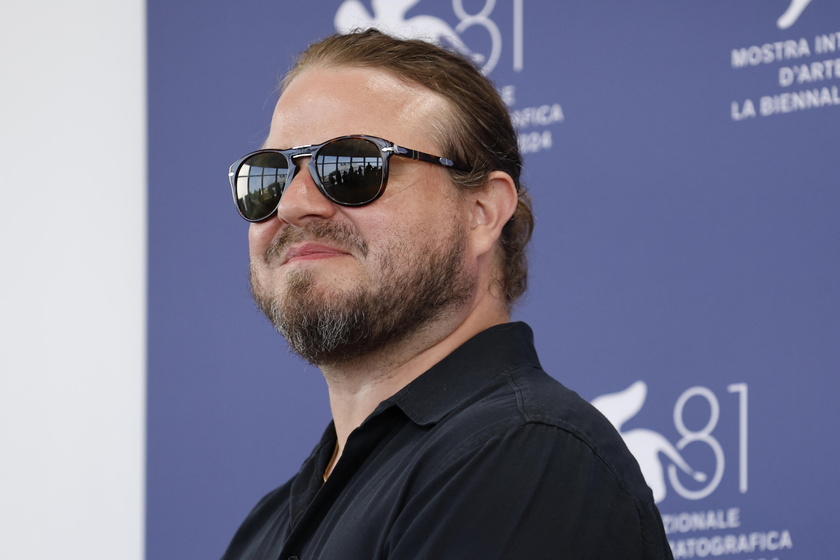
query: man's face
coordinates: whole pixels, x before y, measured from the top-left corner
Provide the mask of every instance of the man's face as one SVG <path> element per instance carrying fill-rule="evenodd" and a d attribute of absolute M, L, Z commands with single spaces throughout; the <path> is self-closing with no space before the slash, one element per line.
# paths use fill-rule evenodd
<path fill-rule="evenodd" d="M 304 164 L 284 193 L 275 218 L 251 225 L 249 234 L 252 289 L 256 302 L 290 343 L 291 348 L 310 362 L 322 365 L 357 358 L 397 342 L 436 319 L 460 312 L 474 295 L 476 280 L 475 268 L 468 265 L 468 205 L 456 193 L 442 167 L 393 156 L 385 194 L 370 205 L 353 208 L 334 205 L 319 192 Z M 385 138 L 399 145 L 443 156 L 432 135 L 432 123 L 438 122 L 446 106 L 444 100 L 427 89 L 401 81 L 382 71 L 359 68 L 309 68 L 290 82 L 276 107 L 266 147 L 277 148 L 314 144 L 343 135 L 364 134 Z"/>

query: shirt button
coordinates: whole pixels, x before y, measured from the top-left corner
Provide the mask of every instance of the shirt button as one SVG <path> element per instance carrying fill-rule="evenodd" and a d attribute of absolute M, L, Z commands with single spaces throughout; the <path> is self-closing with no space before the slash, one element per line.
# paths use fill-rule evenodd
<path fill-rule="evenodd" d="M 290 560 L 299 560 L 298 556 L 291 556 L 287 559 Z"/>

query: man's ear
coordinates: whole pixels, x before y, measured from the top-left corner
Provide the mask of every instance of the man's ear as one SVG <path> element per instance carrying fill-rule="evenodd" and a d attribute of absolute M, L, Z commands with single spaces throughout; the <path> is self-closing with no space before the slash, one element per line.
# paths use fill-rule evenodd
<path fill-rule="evenodd" d="M 471 206 L 470 236 L 477 255 L 482 255 L 491 252 L 500 236 L 503 228 L 513 215 L 517 206 L 518 198 L 518 193 L 514 182 L 510 175 L 502 171 L 494 171 L 489 174 L 487 183 L 484 188 L 469 195 Z"/>

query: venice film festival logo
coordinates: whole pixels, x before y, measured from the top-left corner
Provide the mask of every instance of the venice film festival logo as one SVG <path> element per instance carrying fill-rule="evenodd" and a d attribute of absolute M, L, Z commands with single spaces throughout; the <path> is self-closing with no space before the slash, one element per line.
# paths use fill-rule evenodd
<path fill-rule="evenodd" d="M 646 428 L 626 429 L 624 425 L 642 409 L 647 397 L 647 384 L 643 381 L 637 381 L 624 390 L 595 398 L 592 403 L 617 429 L 637 461 L 657 503 L 665 499 L 669 486 L 683 499 L 700 500 L 715 492 L 723 477 L 726 464 L 724 449 L 715 434 L 720 419 L 721 401 L 714 392 L 705 387 L 697 386 L 689 388 L 678 397 L 673 412 L 674 425 L 681 438 L 674 444 L 660 433 Z M 738 408 L 738 438 L 737 461 L 740 493 L 747 492 L 747 384 L 730 384 L 726 390 L 738 398 L 730 404 Z M 702 466 L 692 465 L 685 455 L 690 452 L 694 460 Z M 697 409 L 703 409 L 699 423 Z M 694 414 L 686 413 L 691 406 Z"/>
<path fill-rule="evenodd" d="M 453 26 L 443 19 L 432 15 L 417 15 L 407 18 L 407 12 L 421 1 L 419 0 L 374 0 L 370 2 L 372 14 L 360 0 L 345 0 L 337 10 L 334 20 L 335 29 L 340 33 L 347 33 L 355 29 L 366 29 L 374 27 L 397 37 L 409 39 L 423 39 L 456 49 L 473 60 L 485 74 L 489 74 L 498 63 L 501 55 L 502 45 L 502 33 L 491 16 L 496 4 L 496 0 L 486 0 L 478 11 L 471 13 L 465 9 L 463 0 L 452 0 L 453 11 L 459 22 Z M 523 0 L 513 0 L 514 8 L 514 70 L 522 70 L 522 24 Z M 488 35 L 490 47 L 488 52 L 479 52 L 469 47 L 462 38 L 462 34 L 473 28 L 478 28 Z"/>
<path fill-rule="evenodd" d="M 790 4 L 786 10 L 777 21 L 777 26 L 781 29 L 786 29 L 792 26 L 796 22 L 812 0 L 791 0 Z"/>

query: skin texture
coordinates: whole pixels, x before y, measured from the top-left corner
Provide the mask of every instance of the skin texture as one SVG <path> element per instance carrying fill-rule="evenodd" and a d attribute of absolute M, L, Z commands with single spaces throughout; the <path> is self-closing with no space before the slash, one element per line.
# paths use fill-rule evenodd
<path fill-rule="evenodd" d="M 485 190 L 470 194 L 457 193 L 442 166 L 393 157 L 386 191 L 371 205 L 353 208 L 339 206 L 326 199 L 318 190 L 304 165 L 283 194 L 276 217 L 251 225 L 249 232 L 252 284 L 256 298 L 279 301 L 306 277 L 309 298 L 340 301 L 354 290 L 388 290 L 380 284 L 409 273 L 432 256 L 435 262 L 454 253 L 460 263 L 460 277 L 466 281 L 461 294 L 422 325 L 388 344 L 351 358 L 318 364 L 326 378 L 340 453 L 349 434 L 381 403 L 478 332 L 509 320 L 506 304 L 494 291 L 493 273 L 496 266 L 496 244 L 503 226 L 514 212 L 517 194 L 512 180 L 504 172 L 492 172 Z M 280 148 L 319 143 L 341 135 L 364 134 L 382 137 L 402 146 L 444 156 L 432 133 L 436 124 L 445 126 L 446 100 L 420 85 L 404 82 L 380 70 L 352 67 L 312 67 L 299 74 L 286 88 L 277 104 L 265 148 Z M 331 231 L 343 232 L 336 236 L 317 233 Z"/>

